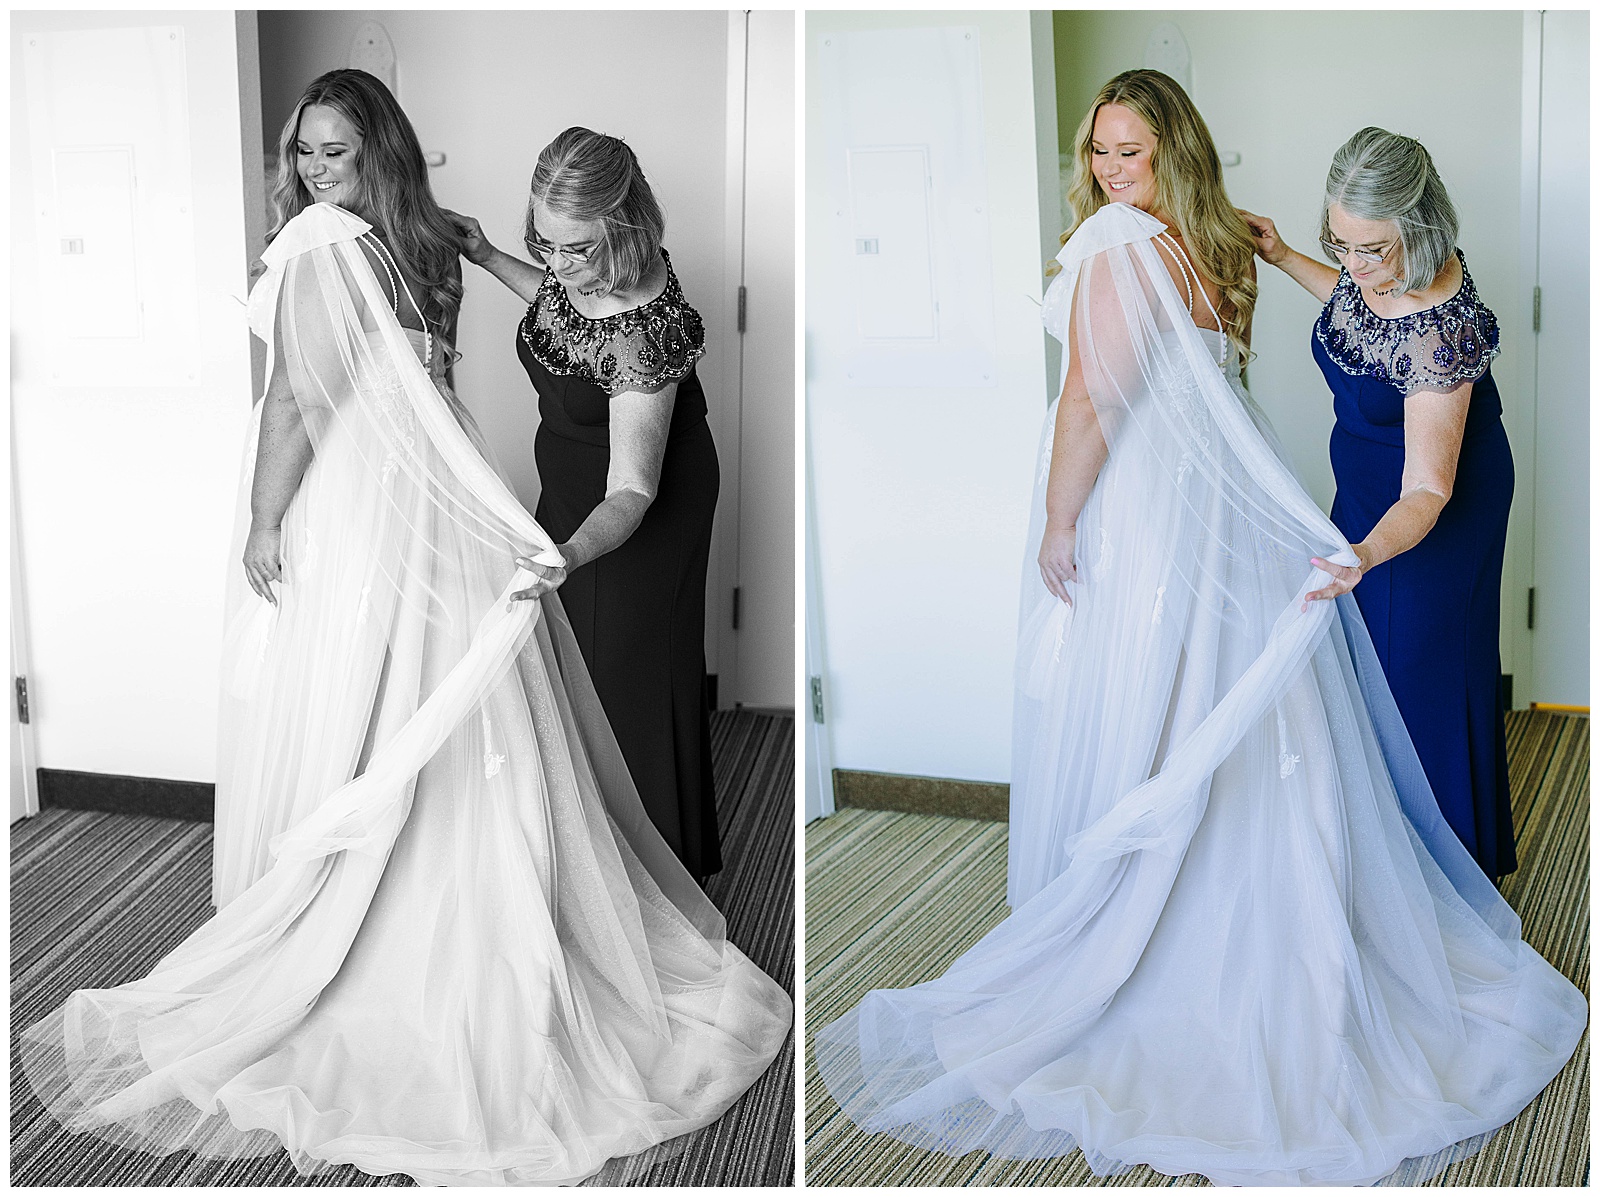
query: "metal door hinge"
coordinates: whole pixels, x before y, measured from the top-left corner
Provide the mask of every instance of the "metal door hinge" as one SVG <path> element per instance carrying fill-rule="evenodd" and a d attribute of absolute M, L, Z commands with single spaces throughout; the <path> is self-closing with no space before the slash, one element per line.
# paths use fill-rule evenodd
<path fill-rule="evenodd" d="M 738 333 L 744 333 L 746 329 L 747 289 L 743 284 L 738 287 L 737 302 L 737 329 Z"/>
<path fill-rule="evenodd" d="M 1533 289 L 1533 306 L 1532 327 L 1534 332 L 1538 333 L 1541 328 L 1542 296 L 1542 288 L 1536 285 Z"/>
<path fill-rule="evenodd" d="M 740 629 L 741 615 L 741 598 L 742 592 L 740 587 L 733 588 L 732 609 L 732 627 L 734 631 Z"/>
<path fill-rule="evenodd" d="M 1535 626 L 1535 588 L 1529 586 L 1527 596 L 1527 630 L 1533 630 Z"/>
<path fill-rule="evenodd" d="M 16 708 L 19 724 L 29 724 L 30 720 L 27 685 L 27 680 L 25 676 L 17 676 L 14 680 Z"/>
<path fill-rule="evenodd" d="M 825 723 L 822 681 L 821 676 L 811 676 L 809 679 L 812 720 L 819 725 Z"/>

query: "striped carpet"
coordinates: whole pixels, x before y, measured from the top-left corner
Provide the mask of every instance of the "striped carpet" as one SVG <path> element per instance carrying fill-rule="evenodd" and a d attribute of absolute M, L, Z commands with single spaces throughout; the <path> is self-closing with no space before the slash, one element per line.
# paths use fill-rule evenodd
<path fill-rule="evenodd" d="M 200 1159 L 187 1152 L 161 1158 L 116 1148 L 90 1136 L 67 1134 L 43 1111 L 19 1069 L 16 1033 L 58 1006 L 73 989 L 108 986 L 141 975 L 209 915 L 211 824 L 84 811 L 48 810 L 12 827 L 11 976 L 11 1183 L 20 1186 L 334 1186 L 411 1185 L 408 1176 L 371 1177 L 347 1165 L 311 1179 L 298 1175 L 284 1152 L 262 1159 L 225 1162 Z M 767 972 L 791 989 L 794 972 L 794 723 L 791 717 L 738 711 L 713 715 L 712 737 L 717 803 L 727 867 L 708 884 L 709 895 L 727 915 L 729 937 Z M 637 1185 L 789 1186 L 794 1179 L 794 1063 L 792 1034 L 775 1064 L 717 1123 L 687 1138 L 681 1149 L 629 1183 Z M 614 1163 L 588 1183 L 617 1184 L 622 1168 Z"/>
<path fill-rule="evenodd" d="M 873 987 L 902 987 L 941 975 L 958 956 L 1005 916 L 1006 825 L 1002 823 L 848 808 L 807 828 L 806 1017 L 806 1180 L 809 1185 L 940 1185 L 1160 1186 L 1205 1185 L 1203 1176 L 1166 1177 L 1142 1165 L 1119 1177 L 1097 1178 L 1079 1153 L 1053 1160 L 1009 1161 L 976 1152 L 952 1159 L 858 1130 L 842 1114 L 817 1077 L 809 1036 L 851 1008 Z M 1507 716 L 1514 817 L 1521 867 L 1503 886 L 1506 898 L 1522 917 L 1524 938 L 1586 993 L 1589 968 L 1589 719 L 1523 710 Z M 1587 1185 L 1589 1170 L 1589 1038 L 1586 1032 L 1573 1058 L 1550 1086 L 1479 1153 L 1440 1172 L 1429 1185 Z"/>

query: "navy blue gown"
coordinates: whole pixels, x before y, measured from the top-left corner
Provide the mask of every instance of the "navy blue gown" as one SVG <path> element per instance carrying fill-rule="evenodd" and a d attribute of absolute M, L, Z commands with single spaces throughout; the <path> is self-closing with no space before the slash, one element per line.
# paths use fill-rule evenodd
<path fill-rule="evenodd" d="M 553 274 L 548 273 L 518 330 L 518 354 L 538 394 L 540 417 L 534 451 L 542 488 L 535 519 L 559 542 L 569 539 L 605 495 L 610 456 L 609 400 L 620 391 L 656 393 L 675 380 L 678 387 L 656 495 L 638 528 L 619 547 L 569 574 L 559 593 L 595 688 L 648 815 L 690 873 L 702 879 L 722 869 L 714 798 L 704 646 L 706 586 L 719 472 L 704 393 L 694 367 L 706 344 L 702 319 L 687 302 L 668 261 L 668 282 L 661 295 L 632 310 L 594 321 L 578 312 Z"/>
<path fill-rule="evenodd" d="M 1443 815 L 1488 876 L 1495 879 L 1516 869 L 1505 740 L 1499 649 L 1500 585 L 1515 472 L 1490 362 L 1500 349 L 1497 321 L 1479 299 L 1462 256 L 1462 284 L 1456 296 L 1426 311 L 1391 319 L 1376 316 L 1344 271 L 1313 329 L 1312 352 L 1333 394 L 1336 422 L 1329 447 L 1337 488 L 1331 519 L 1352 544 L 1364 539 L 1399 496 L 1404 456 L 1404 396 L 1419 390 L 1444 391 L 1471 379 L 1474 385 L 1452 495 L 1433 528 L 1417 546 L 1368 571 L 1353 591 L 1401 713 Z"/>

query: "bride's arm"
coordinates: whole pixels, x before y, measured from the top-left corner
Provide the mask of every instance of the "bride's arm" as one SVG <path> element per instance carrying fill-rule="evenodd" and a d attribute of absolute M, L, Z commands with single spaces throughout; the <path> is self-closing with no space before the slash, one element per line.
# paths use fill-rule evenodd
<path fill-rule="evenodd" d="M 1291 249 L 1281 240 L 1271 219 L 1252 214 L 1241 209 L 1240 213 L 1250 228 L 1258 256 L 1264 261 L 1281 269 L 1321 302 L 1326 303 L 1339 279 L 1340 272 L 1329 264 L 1318 261 Z"/>
<path fill-rule="evenodd" d="M 1046 524 L 1038 557 L 1043 583 L 1054 596 L 1071 605 L 1066 583 L 1079 581 L 1075 558 L 1076 522 L 1107 456 L 1107 446 L 1083 376 L 1075 319 L 1069 322 L 1069 368 L 1056 414 L 1046 495 Z"/>
<path fill-rule="evenodd" d="M 312 446 L 292 390 L 280 340 L 275 338 L 272 380 L 264 396 L 251 497 L 251 523 L 242 560 L 250 584 L 259 596 L 275 604 L 277 600 L 268 583 L 281 581 L 280 526 L 284 514 L 312 457 Z"/>
<path fill-rule="evenodd" d="M 444 213 L 459 229 L 462 241 L 461 252 L 466 259 L 485 269 L 525 301 L 532 303 L 545 279 L 543 268 L 503 252 L 489 243 L 476 219 L 444 209 Z"/>

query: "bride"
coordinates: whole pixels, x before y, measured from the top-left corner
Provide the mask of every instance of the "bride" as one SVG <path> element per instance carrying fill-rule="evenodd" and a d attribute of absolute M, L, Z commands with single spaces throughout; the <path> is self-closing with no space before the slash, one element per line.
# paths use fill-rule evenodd
<path fill-rule="evenodd" d="M 25 1070 L 46 1105 L 67 1127 L 149 1152 L 244 1158 L 286 1149 L 303 1174 L 348 1162 L 372 1174 L 406 1173 L 422 1184 L 561 1184 L 715 1120 L 770 1065 L 793 1019 L 788 995 L 724 938 L 724 921 L 651 827 L 604 719 L 559 603 L 526 562 L 560 565 L 560 553 L 487 463 L 473 422 L 443 379 L 461 294 L 456 235 L 433 199 L 413 128 L 383 84 L 361 71 L 339 70 L 314 81 L 282 135 L 278 225 L 250 300 L 251 326 L 274 354 L 241 495 L 239 533 L 248 580 L 236 583 L 226 632 L 215 885 L 219 913 L 141 979 L 106 991 L 81 991 L 22 1037 Z"/>
<path fill-rule="evenodd" d="M 1583 996 L 1519 938 L 1519 921 L 1443 823 L 1351 598 L 1329 601 L 1327 563 L 1351 564 L 1351 548 L 1298 485 L 1271 428 L 1240 382 L 1255 295 L 1249 230 L 1227 201 L 1211 136 L 1182 88 L 1161 73 L 1141 69 L 1108 82 L 1079 129 L 1074 206 L 1084 217 L 1064 246 L 1045 304 L 1046 325 L 1065 344 L 1064 389 L 1046 424 L 1030 535 L 1039 570 L 1025 581 L 1018 649 L 1007 918 L 938 978 L 904 991 L 879 990 L 815 1037 L 819 1072 L 845 1113 L 864 1128 L 953 1155 L 979 1149 L 1017 1160 L 1063 1155 L 1078 1147 L 1102 1176 L 1142 1162 L 1168 1175 L 1202 1173 L 1218 1184 L 1369 1184 L 1412 1161 L 1413 1182 L 1479 1147 L 1554 1078 L 1577 1044 L 1588 1014 Z"/>

